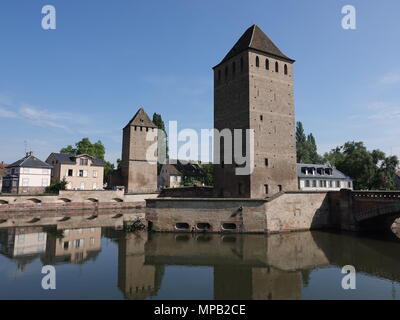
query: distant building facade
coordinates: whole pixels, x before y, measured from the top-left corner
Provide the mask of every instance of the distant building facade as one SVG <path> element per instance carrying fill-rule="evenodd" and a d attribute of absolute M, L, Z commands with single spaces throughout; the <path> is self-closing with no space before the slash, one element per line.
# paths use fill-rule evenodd
<path fill-rule="evenodd" d="M 232 158 L 230 165 L 224 162 L 223 144 L 225 139 L 221 139 L 221 150 L 214 150 L 214 156 L 218 154 L 221 160 L 219 165 L 215 159 L 214 173 L 216 197 L 236 197 L 265 198 L 281 191 L 297 190 L 296 161 L 295 124 L 293 77 L 293 66 L 294 60 L 283 54 L 280 50 L 264 33 L 258 26 L 252 25 L 241 37 L 221 62 L 213 68 L 214 72 L 214 127 L 219 130 L 254 129 L 254 171 L 249 175 L 237 175 L 235 171 L 237 167 Z M 214 146 L 217 146 L 219 137 L 214 137 Z M 242 149 L 246 151 L 244 139 L 242 139 Z M 235 143 L 235 139 L 233 135 L 232 150 Z"/>
<path fill-rule="evenodd" d="M 159 182 L 159 188 L 174 188 L 182 186 L 184 184 L 189 185 L 193 185 L 197 184 L 204 185 L 204 172 L 200 165 L 196 162 L 191 161 L 189 162 L 183 162 L 178 160 L 173 164 L 165 164 L 161 167 L 160 174 L 158 178 Z"/>
<path fill-rule="evenodd" d="M 51 177 L 51 182 L 55 183 L 65 179 L 67 182 L 66 190 L 102 190 L 103 188 L 104 170 L 105 162 L 98 158 L 84 154 L 80 155 L 57 153 L 51 153 L 45 162 L 53 167 Z"/>
<path fill-rule="evenodd" d="M 0 165 L 0 193 L 2 189 L 3 177 L 5 173 L 5 169 L 7 165 L 8 164 L 6 164 L 3 162 L 1 162 Z"/>
<path fill-rule="evenodd" d="M 127 193 L 151 193 L 157 191 L 157 139 L 157 127 L 150 119 L 142 107 L 123 129 L 122 159 L 119 167 L 112 177 L 112 185 L 120 185 L 124 186 Z M 146 154 L 151 146 L 155 146 L 155 159 L 147 159 Z M 154 140 L 145 139 L 150 131 L 155 136 Z"/>
<path fill-rule="evenodd" d="M 344 174 L 340 171 L 333 167 L 317 164 L 297 164 L 298 185 L 300 190 L 309 191 L 337 191 L 341 189 L 349 189 L 353 190 L 353 180 L 349 177 Z"/>
<path fill-rule="evenodd" d="M 52 166 L 33 156 L 32 152 L 28 152 L 25 157 L 5 167 L 5 173 L 3 180 L 2 192 L 21 194 L 36 194 L 43 193 L 50 184 L 51 172 Z"/>

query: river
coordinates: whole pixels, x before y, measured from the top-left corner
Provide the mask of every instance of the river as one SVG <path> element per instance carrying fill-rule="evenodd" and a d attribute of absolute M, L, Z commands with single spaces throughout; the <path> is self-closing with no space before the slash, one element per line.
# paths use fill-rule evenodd
<path fill-rule="evenodd" d="M 108 227 L 90 227 L 63 229 L 56 226 L 37 226 L 0 228 L 0 299 L 263 299 L 400 299 L 400 240 L 394 234 L 378 235 L 361 235 L 313 231 L 268 235 L 199 234 L 145 233 L 128 233 Z M 42 289 L 42 280 L 45 275 L 41 272 L 44 265 L 55 266 L 55 290 Z M 355 289 L 342 289 L 342 280 L 346 275 L 341 272 L 344 265 L 352 265 L 355 269 Z"/>

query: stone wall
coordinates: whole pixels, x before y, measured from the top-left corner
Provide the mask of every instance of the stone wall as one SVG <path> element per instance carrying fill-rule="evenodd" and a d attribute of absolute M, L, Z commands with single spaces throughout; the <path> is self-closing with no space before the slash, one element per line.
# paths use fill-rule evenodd
<path fill-rule="evenodd" d="M 327 192 L 286 192 L 266 203 L 267 229 L 268 233 L 289 231 L 317 229 L 328 227 L 330 222 L 330 214 L 329 201 Z"/>
<path fill-rule="evenodd" d="M 160 193 L 160 197 L 174 197 L 197 198 L 201 197 L 206 198 L 212 198 L 214 195 L 214 188 L 212 187 L 202 187 L 193 186 L 189 187 L 169 188 L 162 189 Z"/>
<path fill-rule="evenodd" d="M 150 198 L 155 198 L 159 194 L 134 194 L 128 195 L 121 191 L 117 190 L 115 191 L 60 191 L 59 194 L 49 195 L 11 195 L 0 195 L 0 212 L 40 211 L 55 210 L 69 210 L 92 209 L 103 209 L 126 208 L 145 207 L 145 199 Z"/>
<path fill-rule="evenodd" d="M 162 198 L 146 200 L 146 219 L 152 223 L 154 231 L 181 232 L 203 232 L 202 228 L 198 228 L 198 224 L 209 224 L 208 232 L 265 233 L 269 233 L 302 230 L 318 229 L 328 227 L 330 222 L 329 211 L 329 200 L 326 192 L 290 192 L 279 194 L 271 199 L 244 199 L 234 198 L 230 199 L 210 198 Z M 235 228 L 230 229 L 234 224 Z"/>

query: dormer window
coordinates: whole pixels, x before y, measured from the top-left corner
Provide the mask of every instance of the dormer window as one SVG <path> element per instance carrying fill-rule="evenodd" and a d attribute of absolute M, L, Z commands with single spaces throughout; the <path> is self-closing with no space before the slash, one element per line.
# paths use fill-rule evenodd
<path fill-rule="evenodd" d="M 80 160 L 80 165 L 83 166 L 87 166 L 88 164 L 88 159 L 82 158 Z"/>

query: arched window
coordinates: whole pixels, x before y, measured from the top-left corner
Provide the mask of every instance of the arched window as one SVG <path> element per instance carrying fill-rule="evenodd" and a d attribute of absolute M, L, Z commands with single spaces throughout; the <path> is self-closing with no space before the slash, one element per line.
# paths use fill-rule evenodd
<path fill-rule="evenodd" d="M 240 60 L 240 71 L 243 72 L 244 66 L 243 57 L 241 57 Z"/>
<path fill-rule="evenodd" d="M 287 75 L 288 73 L 288 68 L 286 64 L 284 66 L 284 74 Z"/>
<path fill-rule="evenodd" d="M 232 74 L 235 75 L 236 67 L 236 65 L 234 61 L 232 64 Z"/>
<path fill-rule="evenodd" d="M 225 78 L 227 81 L 228 77 L 228 67 L 225 67 Z"/>
<path fill-rule="evenodd" d="M 259 58 L 260 57 L 256 56 L 256 61 L 255 59 L 256 67 L 259 67 Z"/>
<path fill-rule="evenodd" d="M 278 62 L 275 62 L 275 72 L 279 72 L 279 67 Z"/>
<path fill-rule="evenodd" d="M 266 59 L 265 62 L 265 66 L 266 70 L 269 70 L 269 59 Z"/>

